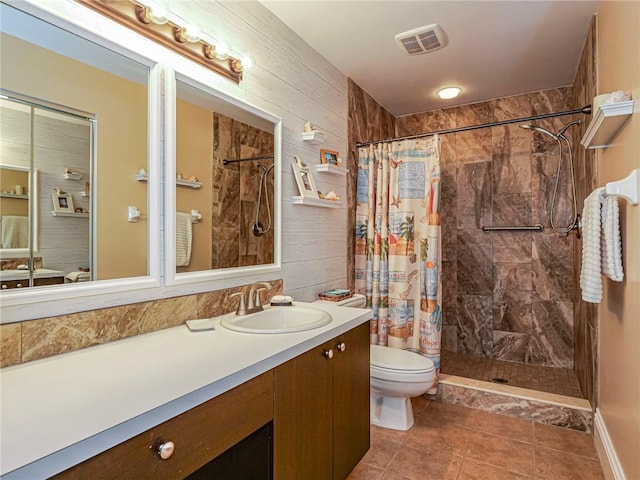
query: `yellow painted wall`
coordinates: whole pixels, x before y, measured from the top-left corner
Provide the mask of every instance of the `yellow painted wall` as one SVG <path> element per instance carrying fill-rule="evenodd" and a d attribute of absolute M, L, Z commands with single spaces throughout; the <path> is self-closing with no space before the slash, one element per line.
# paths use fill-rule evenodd
<path fill-rule="evenodd" d="M 212 208 L 213 116 L 212 112 L 182 100 L 177 100 L 176 107 L 176 173 L 181 173 L 186 180 L 193 175 L 202 183 L 201 189 L 194 189 L 183 187 L 176 187 L 176 203 L 178 211 L 189 213 L 193 209 L 197 209 L 202 215 L 202 220 L 192 226 L 192 246 L 191 261 L 189 265 L 184 267 L 177 267 L 177 272 L 199 271 L 211 269 L 212 236 L 211 214 Z"/>
<path fill-rule="evenodd" d="M 5 168 L 0 168 L 0 192 L 6 192 L 15 191 L 16 185 L 20 185 L 24 188 L 24 193 L 27 193 L 28 183 L 28 173 L 25 171 L 14 170 Z M 0 198 L 0 217 L 5 215 L 12 216 L 28 216 L 28 200 L 8 198 Z"/>
<path fill-rule="evenodd" d="M 604 279 L 604 296 L 599 308 L 599 342 L 598 405 L 620 463 L 628 479 L 640 479 L 640 206 L 631 206 L 620 200 L 620 214 L 623 249 L 624 281 L 620 283 Z M 600 4 L 598 16 L 598 58 L 599 94 L 619 90 L 630 91 L 635 101 L 635 113 L 624 126 L 609 148 L 599 150 L 597 156 L 597 186 L 626 177 L 632 169 L 640 168 L 640 28 L 640 2 L 605 1 Z"/>
<path fill-rule="evenodd" d="M 137 206 L 146 217 L 147 211 L 147 183 L 135 182 L 135 172 L 141 167 L 147 167 L 147 87 L 124 79 L 38 47 L 6 34 L 0 36 L 1 54 L 1 83 L 3 88 L 96 114 L 98 119 L 97 140 L 97 251 L 98 279 L 107 279 L 146 275 L 148 270 L 147 263 L 147 236 L 148 224 L 144 219 L 136 223 L 127 223 L 127 205 Z M 47 232 L 41 232 L 43 239 Z"/>

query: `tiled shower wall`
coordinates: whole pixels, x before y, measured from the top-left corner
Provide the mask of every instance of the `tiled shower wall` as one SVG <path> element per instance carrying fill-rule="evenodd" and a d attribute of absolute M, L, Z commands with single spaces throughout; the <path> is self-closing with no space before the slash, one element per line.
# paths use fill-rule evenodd
<path fill-rule="evenodd" d="M 595 379 L 597 360 L 597 344 L 596 340 L 597 326 L 597 305 L 581 301 L 581 291 L 579 287 L 579 277 L 581 265 L 581 257 L 582 241 L 574 237 L 574 289 L 573 294 L 574 308 L 574 334 L 575 350 L 574 355 L 575 371 L 582 389 L 583 396 L 590 400 L 592 405 L 596 405 Z M 594 17 L 590 27 L 574 84 L 572 94 L 573 105 L 578 108 L 591 104 L 593 97 L 597 95 L 596 55 L 596 27 L 597 17 Z M 585 198 L 596 186 L 595 154 L 593 150 L 586 150 L 575 142 L 574 147 L 576 161 L 575 166 L 577 185 L 577 193 L 578 205 L 582 205 Z M 589 117 L 585 117 L 586 121 L 576 129 L 575 133 L 581 137 L 587 129 Z"/>
<path fill-rule="evenodd" d="M 573 242 L 565 235 L 557 235 L 550 229 L 549 210 L 559 155 L 557 142 L 540 134 L 510 125 L 442 136 L 443 197 L 442 202 L 443 246 L 443 348 L 450 351 L 534 364 L 573 368 Z M 401 136 L 443 129 L 455 128 L 552 112 L 565 111 L 571 109 L 571 88 L 560 88 L 397 118 L 397 134 Z M 567 200 L 568 178 L 566 168 L 562 173 L 558 198 L 556 223 L 567 224 L 571 220 L 570 204 Z M 533 225 L 538 223 L 545 225 L 543 233 L 519 232 L 482 233 L 482 225 Z M 570 121 L 570 116 L 536 123 L 554 132 Z"/>
<path fill-rule="evenodd" d="M 253 235 L 252 230 L 258 205 L 257 201 L 263 167 L 267 168 L 273 164 L 273 160 L 266 160 L 226 164 L 222 165 L 223 159 L 237 159 L 274 154 L 274 135 L 214 112 L 213 124 L 214 140 L 212 226 L 212 268 L 223 268 L 273 263 L 274 239 L 274 228 L 260 236 Z M 267 174 L 267 194 L 263 188 L 259 219 L 265 231 L 273 218 L 274 170 Z M 269 200 L 270 216 L 267 212 L 265 196 Z"/>

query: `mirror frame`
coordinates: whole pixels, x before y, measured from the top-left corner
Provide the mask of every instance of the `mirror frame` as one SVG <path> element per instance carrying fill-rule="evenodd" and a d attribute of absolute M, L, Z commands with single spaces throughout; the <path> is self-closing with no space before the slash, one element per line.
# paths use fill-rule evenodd
<path fill-rule="evenodd" d="M 193 78 L 207 78 L 202 76 L 204 72 L 199 72 L 196 64 L 194 69 L 165 69 L 165 167 L 164 171 L 165 185 L 165 267 L 164 276 L 167 285 L 185 285 L 253 275 L 263 275 L 281 270 L 281 196 L 282 120 L 278 117 L 244 101 L 202 83 Z M 274 262 L 269 264 L 196 271 L 192 272 L 176 273 L 175 230 L 175 216 L 167 213 L 176 211 L 176 184 L 167 180 L 176 178 L 176 118 L 177 80 L 198 89 L 222 101 L 272 123 L 274 130 L 274 189 L 273 198 Z"/>
<path fill-rule="evenodd" d="M 243 84 L 237 85 L 192 61 L 72 0 L 59 0 L 55 2 L 44 2 L 37 0 L 21 0 L 18 6 L 20 10 L 132 59 L 149 67 L 148 152 L 147 212 L 142 213 L 148 224 L 148 276 L 98 281 L 85 284 L 45 287 L 16 291 L 9 290 L 1 293 L 2 313 L 0 324 L 44 318 L 184 295 L 189 295 L 242 285 L 253 281 L 277 279 L 281 268 L 282 128 L 282 119 L 241 99 L 247 92 Z M 185 82 L 212 94 L 218 98 L 271 122 L 274 126 L 274 264 L 175 274 L 175 217 L 165 212 L 175 212 L 175 187 L 167 188 L 163 179 L 175 177 L 175 81 L 176 74 Z M 161 107 L 164 97 L 165 109 Z"/>
<path fill-rule="evenodd" d="M 160 158 L 161 152 L 161 86 L 162 64 L 167 57 L 162 48 L 150 41 L 142 38 L 134 32 L 70 0 L 63 0 L 51 3 L 34 0 L 23 0 L 17 5 L 9 5 L 24 12 L 145 65 L 149 68 L 148 101 L 148 163 L 149 181 L 147 185 L 147 205 L 139 206 L 146 210 L 148 245 L 148 274 L 144 276 L 89 282 L 85 284 L 57 286 L 46 286 L 21 290 L 13 289 L 3 291 L 1 295 L 2 311 L 2 324 L 38 318 L 43 318 L 158 298 L 157 289 L 161 284 L 160 237 L 152 233 L 160 231 L 162 206 L 161 185 L 162 170 Z M 136 52 L 145 52 L 144 56 Z M 123 218 L 128 212 L 122 212 Z"/>

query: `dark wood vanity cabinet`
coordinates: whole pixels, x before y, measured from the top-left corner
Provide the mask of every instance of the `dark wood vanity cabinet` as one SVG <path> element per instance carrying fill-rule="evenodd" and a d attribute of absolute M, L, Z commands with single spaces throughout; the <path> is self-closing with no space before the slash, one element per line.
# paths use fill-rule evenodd
<path fill-rule="evenodd" d="M 273 371 L 269 371 L 241 385 L 100 454 L 53 477 L 57 479 L 91 480 L 104 479 L 182 479 L 200 469 L 212 460 L 273 420 Z M 173 454 L 164 461 L 157 452 L 159 444 L 173 442 L 175 448 Z M 270 473 L 261 478 L 271 478 Z"/>
<path fill-rule="evenodd" d="M 295 358 L 275 369 L 274 384 L 274 479 L 279 480 L 345 480 L 369 448 L 369 364 L 369 327 L 367 322 L 325 344 Z"/>
<path fill-rule="evenodd" d="M 369 447 L 369 323 L 362 325 L 180 415 L 150 429 L 53 477 L 58 480 L 219 478 L 225 480 L 235 479 L 270 480 L 345 480 Z M 241 473 L 248 462 L 259 462 L 256 458 L 263 458 L 264 473 Z M 159 446 L 171 441 L 175 448 L 165 461 L 159 456 Z M 235 451 L 242 443 L 249 446 L 240 452 Z M 231 476 L 220 471 L 232 471 Z"/>

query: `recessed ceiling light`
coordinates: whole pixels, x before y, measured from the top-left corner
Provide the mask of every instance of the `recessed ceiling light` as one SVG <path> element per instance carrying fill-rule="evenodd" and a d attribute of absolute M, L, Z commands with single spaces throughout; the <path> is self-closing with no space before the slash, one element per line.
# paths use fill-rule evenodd
<path fill-rule="evenodd" d="M 457 97 L 461 92 L 461 88 L 459 87 L 446 87 L 441 89 L 436 92 L 436 95 L 442 99 L 451 99 Z"/>

